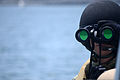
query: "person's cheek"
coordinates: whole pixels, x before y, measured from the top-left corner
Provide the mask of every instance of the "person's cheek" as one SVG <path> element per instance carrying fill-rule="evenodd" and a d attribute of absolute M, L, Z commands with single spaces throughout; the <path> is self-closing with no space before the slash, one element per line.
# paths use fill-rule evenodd
<path fill-rule="evenodd" d="M 102 56 L 103 55 L 107 55 L 111 53 L 113 51 L 101 51 Z"/>
<path fill-rule="evenodd" d="M 95 46 L 95 49 L 94 49 L 97 55 L 98 54 L 99 56 L 99 47 L 97 46 Z"/>

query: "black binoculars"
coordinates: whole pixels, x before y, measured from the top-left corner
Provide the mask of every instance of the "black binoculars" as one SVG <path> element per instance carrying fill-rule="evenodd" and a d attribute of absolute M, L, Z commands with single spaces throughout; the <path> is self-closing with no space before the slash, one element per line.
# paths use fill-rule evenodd
<path fill-rule="evenodd" d="M 103 43 L 108 43 L 112 41 L 117 37 L 118 37 L 120 36 L 116 36 L 114 35 L 119 35 L 119 31 L 120 25 L 112 21 L 105 20 L 99 21 L 98 24 L 90 25 L 86 26 L 83 28 L 79 28 L 79 31 L 78 29 L 75 35 L 76 38 L 79 42 L 84 43 L 88 41 L 90 41 L 90 39 L 92 39 L 96 42 L 99 43 L 101 41 Z"/>

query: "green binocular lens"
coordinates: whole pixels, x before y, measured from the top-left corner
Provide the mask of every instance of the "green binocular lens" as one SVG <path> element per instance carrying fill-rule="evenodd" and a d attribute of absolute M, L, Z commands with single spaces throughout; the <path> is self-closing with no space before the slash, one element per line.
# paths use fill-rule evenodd
<path fill-rule="evenodd" d="M 78 41 L 83 43 L 89 40 L 90 34 L 89 36 L 89 31 L 86 29 L 82 29 L 84 28 L 80 29 L 76 32 L 75 36 Z"/>
<path fill-rule="evenodd" d="M 107 28 L 108 29 L 104 29 L 102 32 L 102 36 L 103 35 L 105 39 L 111 39 L 113 35 L 113 34 L 112 30 Z"/>
<path fill-rule="evenodd" d="M 79 35 L 82 41 L 83 39 L 83 41 L 87 40 L 88 36 L 88 34 L 86 30 L 81 30 L 79 34 Z"/>

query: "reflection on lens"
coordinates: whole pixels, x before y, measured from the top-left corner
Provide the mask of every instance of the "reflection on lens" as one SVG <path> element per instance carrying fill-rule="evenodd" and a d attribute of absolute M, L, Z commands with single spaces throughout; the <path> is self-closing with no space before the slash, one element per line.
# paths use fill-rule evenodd
<path fill-rule="evenodd" d="M 88 38 L 88 35 L 86 31 L 84 30 L 82 31 L 80 31 L 80 36 L 81 40 L 85 40 L 84 41 Z"/>
<path fill-rule="evenodd" d="M 104 31 L 103 29 L 103 34 L 106 39 L 110 39 L 112 36 L 112 30 L 110 29 L 105 29 Z"/>

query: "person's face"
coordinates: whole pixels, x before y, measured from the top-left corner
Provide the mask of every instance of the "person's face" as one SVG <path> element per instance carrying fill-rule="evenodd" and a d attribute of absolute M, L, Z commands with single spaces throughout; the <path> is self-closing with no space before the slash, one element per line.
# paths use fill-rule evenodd
<path fill-rule="evenodd" d="M 99 44 L 98 43 L 94 43 L 94 52 L 98 55 L 100 55 L 99 52 Z M 104 56 L 109 54 L 113 51 L 109 50 L 104 51 L 106 50 L 101 50 L 101 57 L 102 56 Z M 109 47 L 113 48 L 113 46 L 111 45 L 105 44 L 101 44 L 101 48 L 104 47 Z"/>
<path fill-rule="evenodd" d="M 99 48 L 99 43 L 94 43 L 94 52 L 98 55 L 100 55 Z M 104 56 L 109 54 L 113 51 L 109 50 L 101 50 L 101 56 Z M 103 59 L 101 59 L 101 63 L 103 63 L 109 61 L 112 57 L 111 55 L 111 57 Z M 104 47 L 109 47 L 113 48 L 113 46 L 111 45 L 105 44 L 101 44 L 101 48 Z M 90 43 L 92 47 L 91 41 L 90 39 Z"/>
<path fill-rule="evenodd" d="M 98 55 L 100 55 L 99 48 L 99 44 L 98 43 L 94 43 L 94 52 Z M 101 50 L 101 56 L 104 56 L 109 54 L 113 51 L 109 50 L 104 51 L 106 50 Z M 113 57 L 108 57 L 110 58 L 101 59 L 101 63 L 103 63 L 108 61 Z M 109 47 L 113 48 L 113 46 L 111 45 L 105 44 L 101 44 L 101 48 L 104 47 Z"/>

